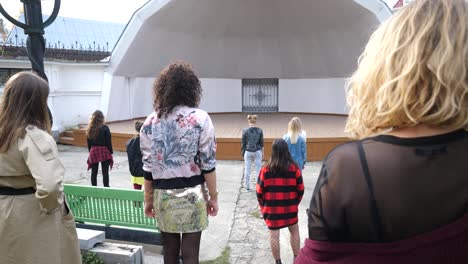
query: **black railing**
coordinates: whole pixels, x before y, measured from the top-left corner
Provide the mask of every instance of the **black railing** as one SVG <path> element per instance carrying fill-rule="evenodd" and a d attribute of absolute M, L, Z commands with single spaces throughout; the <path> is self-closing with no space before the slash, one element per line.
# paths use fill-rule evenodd
<path fill-rule="evenodd" d="M 59 42 L 54 43 L 46 42 L 45 59 L 48 60 L 73 61 L 88 62 L 95 62 L 100 61 L 110 56 L 111 54 L 108 42 L 104 47 L 94 41 L 92 43 L 82 44 L 78 42 L 67 44 Z M 0 43 L 0 58 L 6 58 L 19 59 L 28 58 L 25 41 L 16 39 L 13 43 L 12 39 L 8 42 Z"/>

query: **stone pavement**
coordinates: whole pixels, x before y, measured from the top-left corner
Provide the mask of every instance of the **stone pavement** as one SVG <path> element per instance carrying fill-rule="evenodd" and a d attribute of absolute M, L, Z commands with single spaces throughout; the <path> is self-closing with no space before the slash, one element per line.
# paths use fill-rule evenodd
<path fill-rule="evenodd" d="M 269 232 L 263 220 L 259 218 L 259 211 L 255 193 L 253 188 L 256 178 L 252 176 L 251 191 L 247 192 L 243 187 L 243 169 L 244 163 L 240 161 L 218 161 L 217 169 L 220 211 L 216 217 L 210 219 L 209 228 L 203 232 L 200 253 L 200 257 L 202 261 L 214 259 L 220 256 L 222 251 L 227 247 L 231 249 L 230 260 L 231 264 L 253 263 L 257 264 L 268 263 L 274 263 L 269 244 Z M 86 170 L 86 161 L 88 153 L 86 148 L 59 145 L 60 157 L 66 168 L 65 183 L 90 185 L 90 172 Z M 299 222 L 301 238 L 301 246 L 307 234 L 307 218 L 305 214 L 322 163 L 308 163 L 303 173 L 305 186 L 305 192 L 303 200 L 300 206 L 299 217 Z M 132 188 L 126 154 L 122 152 L 114 152 L 114 166 L 110 173 L 110 186 L 116 188 Z M 283 263 L 292 263 L 292 253 L 289 243 L 289 232 L 284 228 L 281 232 L 281 254 Z M 145 263 L 162 263 L 161 248 L 152 246 L 144 246 Z M 102 186 L 102 179 L 99 173 L 98 178 L 98 185 Z"/>

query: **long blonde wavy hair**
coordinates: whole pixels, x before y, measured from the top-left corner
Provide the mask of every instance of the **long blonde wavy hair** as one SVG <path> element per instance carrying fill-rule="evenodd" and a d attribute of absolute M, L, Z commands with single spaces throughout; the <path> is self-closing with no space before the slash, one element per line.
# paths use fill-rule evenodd
<path fill-rule="evenodd" d="M 302 123 L 299 117 L 293 117 L 288 124 L 288 135 L 291 139 L 291 143 L 295 145 L 297 141 L 299 136 L 302 132 Z"/>
<path fill-rule="evenodd" d="M 347 100 L 349 108 L 349 117 L 345 129 L 355 138 L 361 138 L 381 133 L 387 129 L 413 126 L 419 124 L 450 129 L 468 128 L 468 0 L 416 0 L 399 11 L 375 31 L 360 58 L 358 69 L 349 80 L 347 90 Z"/>

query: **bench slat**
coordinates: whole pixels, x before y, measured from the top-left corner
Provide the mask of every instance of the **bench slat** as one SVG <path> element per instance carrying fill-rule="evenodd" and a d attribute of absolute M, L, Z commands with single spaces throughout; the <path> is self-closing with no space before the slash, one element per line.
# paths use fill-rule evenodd
<path fill-rule="evenodd" d="M 142 228 L 146 229 L 157 230 L 155 219 L 145 217 L 143 205 L 144 196 L 142 190 L 132 190 L 111 188 L 65 184 L 64 191 L 71 209 L 75 217 L 75 220 L 81 222 L 87 222 L 136 228 Z"/>

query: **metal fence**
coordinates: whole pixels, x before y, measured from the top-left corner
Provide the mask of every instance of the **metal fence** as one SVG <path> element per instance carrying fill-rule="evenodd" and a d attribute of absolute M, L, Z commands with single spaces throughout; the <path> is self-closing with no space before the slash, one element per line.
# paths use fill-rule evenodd
<path fill-rule="evenodd" d="M 54 43 L 47 42 L 45 54 L 45 60 L 59 60 L 70 61 L 93 62 L 98 62 L 110 56 L 111 54 L 108 43 L 104 46 L 97 45 L 94 40 L 93 43 L 81 44 L 77 42 L 66 45 L 60 42 Z M 26 47 L 26 43 L 23 41 L 14 43 L 10 41 L 11 42 L 0 42 L 0 57 L 22 59 L 28 58 Z"/>
<path fill-rule="evenodd" d="M 242 112 L 278 112 L 278 79 L 242 79 Z"/>

